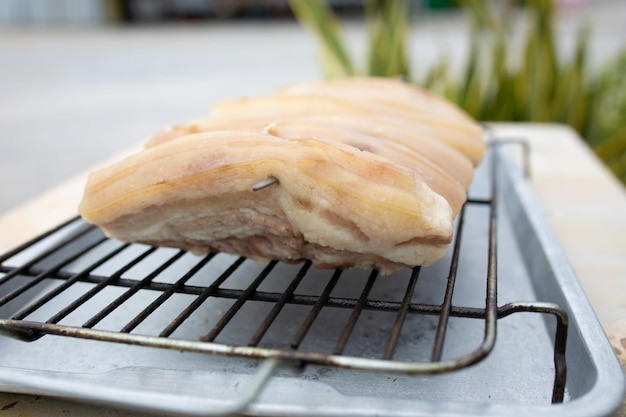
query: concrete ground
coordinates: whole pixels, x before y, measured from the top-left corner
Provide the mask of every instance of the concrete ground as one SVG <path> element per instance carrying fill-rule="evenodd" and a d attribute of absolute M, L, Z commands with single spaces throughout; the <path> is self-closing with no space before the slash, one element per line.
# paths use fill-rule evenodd
<path fill-rule="evenodd" d="M 95 27 L 0 27 L 0 215 L 69 177 L 82 174 L 94 164 L 140 142 L 161 127 L 207 114 L 210 103 L 219 99 L 266 93 L 283 84 L 320 78 L 315 41 L 307 32 L 292 21 L 241 22 L 211 22 L 189 25 L 130 27 L 99 26 Z M 595 0 L 563 11 L 559 22 L 559 39 L 566 48 L 572 46 L 572 36 L 580 22 L 589 21 L 594 29 L 592 40 L 592 62 L 599 63 L 626 44 L 626 26 L 622 23 L 626 10 L 626 1 Z M 444 52 L 458 68 L 465 59 L 467 48 L 466 25 L 461 15 L 422 15 L 414 25 L 411 38 L 412 67 L 422 72 Z M 362 25 L 352 21 L 346 27 L 351 48 L 359 56 L 363 55 L 365 37 Z"/>

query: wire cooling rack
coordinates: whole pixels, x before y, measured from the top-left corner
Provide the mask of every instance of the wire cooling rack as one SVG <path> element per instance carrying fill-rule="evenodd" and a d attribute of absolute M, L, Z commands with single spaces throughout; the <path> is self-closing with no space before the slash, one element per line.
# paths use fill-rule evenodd
<path fill-rule="evenodd" d="M 489 194 L 486 198 L 469 197 L 457 221 L 454 241 L 440 282 L 445 284 L 439 299 L 420 299 L 420 283 L 424 268 L 417 267 L 390 277 L 379 277 L 377 271 L 317 271 L 308 261 L 298 265 L 286 265 L 276 261 L 259 266 L 244 258 L 221 254 L 196 257 L 181 250 L 122 243 L 106 238 L 100 230 L 75 218 L 0 256 L 0 311 L 10 312 L 0 317 L 0 333 L 34 343 L 45 334 L 211 354 L 271 359 L 245 403 L 253 399 L 278 363 L 311 364 L 369 371 L 412 375 L 451 372 L 479 362 L 491 352 L 496 342 L 498 319 L 520 312 L 549 314 L 557 317 L 554 341 L 554 379 L 552 403 L 563 402 L 566 374 L 565 352 L 568 320 L 565 311 L 556 304 L 541 302 L 512 302 L 498 307 L 497 273 L 498 199 L 496 170 L 497 158 L 490 157 Z M 468 245 L 476 245 L 463 237 L 466 223 L 475 221 L 480 215 L 486 227 L 483 258 L 475 261 L 481 264 L 484 301 L 481 305 L 457 305 L 452 302 L 457 281 L 465 279 L 459 260 Z M 451 318 L 463 318 L 482 323 L 480 341 L 468 352 L 454 357 L 444 354 Z M 365 311 L 371 315 L 385 315 L 390 326 L 375 331 L 386 331 L 386 343 L 376 348 L 355 349 L 367 343 L 367 333 L 361 325 Z M 408 352 L 401 347 L 403 338 L 411 337 L 415 327 L 405 323 L 428 317 L 428 352 Z M 213 311 L 214 321 L 196 319 L 206 311 Z M 307 344 L 308 339 L 325 340 L 312 351 Z M 350 288 L 343 295 L 338 288 Z"/>

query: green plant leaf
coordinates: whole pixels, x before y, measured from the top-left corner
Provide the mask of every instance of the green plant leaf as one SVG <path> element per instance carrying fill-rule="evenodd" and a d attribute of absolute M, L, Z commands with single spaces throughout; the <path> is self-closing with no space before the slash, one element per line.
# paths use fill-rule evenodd
<path fill-rule="evenodd" d="M 346 76 L 351 76 L 355 74 L 351 59 L 348 53 L 338 19 L 330 6 L 323 0 L 289 0 L 290 7 L 299 22 L 313 33 L 318 38 L 322 59 L 322 65 L 326 77 L 331 78 Z"/>
<path fill-rule="evenodd" d="M 368 66 L 367 75 L 377 76 L 410 78 L 409 62 L 406 51 L 407 47 L 409 20 L 409 6 L 408 1 L 404 0 L 391 1 L 365 0 L 365 10 L 369 39 Z"/>
<path fill-rule="evenodd" d="M 477 119 L 531 122 L 553 122 L 566 123 L 576 129 L 616 175 L 626 183 L 626 50 L 603 65 L 601 70 L 592 72 L 587 67 L 589 56 L 589 29 L 584 27 L 579 31 L 574 54 L 568 59 L 559 59 L 559 45 L 554 33 L 555 2 L 547 0 L 510 0 L 510 4 L 521 4 L 526 20 L 526 29 L 522 35 L 522 47 L 520 51 L 514 36 L 510 35 L 512 7 L 502 7 L 505 1 L 491 2 L 480 0 L 457 0 L 463 5 L 469 24 L 469 56 L 460 74 L 452 74 L 449 57 L 443 57 L 427 70 L 421 85 L 456 103 Z M 409 0 L 363 0 L 368 40 L 368 53 L 365 73 L 371 75 L 410 78 L 408 48 L 410 23 Z M 289 0 L 295 15 L 318 39 L 322 51 L 324 72 L 327 77 L 354 75 L 355 64 L 347 52 L 338 19 L 324 0 Z"/>

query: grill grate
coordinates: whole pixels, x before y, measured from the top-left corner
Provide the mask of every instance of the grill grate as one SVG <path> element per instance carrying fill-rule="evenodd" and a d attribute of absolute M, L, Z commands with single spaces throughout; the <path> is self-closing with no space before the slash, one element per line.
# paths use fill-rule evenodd
<path fill-rule="evenodd" d="M 557 320 L 554 344 L 555 379 L 552 395 L 552 403 L 563 402 L 566 375 L 565 350 L 567 315 L 558 305 L 540 302 L 515 302 L 497 306 L 497 188 L 495 172 L 496 153 L 491 152 L 491 170 L 488 198 L 469 198 L 457 221 L 455 239 L 448 257 L 447 280 L 440 276 L 438 281 L 444 284 L 435 303 L 423 288 L 434 280 L 421 277 L 426 269 L 418 267 L 380 280 L 377 271 L 317 271 L 308 261 L 300 265 L 288 265 L 273 261 L 262 268 L 244 258 L 214 253 L 200 259 L 180 250 L 116 242 L 103 236 L 100 230 L 75 218 L 0 257 L 0 312 L 8 311 L 0 317 L 0 331 L 10 336 L 32 342 L 47 334 L 205 353 L 288 360 L 302 365 L 313 364 L 401 374 L 433 374 L 457 370 L 481 361 L 495 347 L 497 320 L 520 311 L 554 315 Z M 453 303 L 457 280 L 466 278 L 459 265 L 466 242 L 463 236 L 465 222 L 483 215 L 487 229 L 481 281 L 484 287 L 482 306 L 460 306 Z M 483 322 L 481 339 L 471 351 L 453 357 L 445 352 L 451 317 Z M 367 314 L 386 314 L 392 328 L 375 330 L 387 332 L 385 345 L 378 350 L 359 348 L 368 335 L 358 325 L 367 319 Z M 423 338 L 432 340 L 429 352 L 407 352 L 402 342 L 416 325 L 411 320 L 434 330 Z M 327 348 L 312 351 L 307 348 L 307 339 L 327 340 Z M 320 327 L 331 327 L 332 331 L 321 331 Z"/>

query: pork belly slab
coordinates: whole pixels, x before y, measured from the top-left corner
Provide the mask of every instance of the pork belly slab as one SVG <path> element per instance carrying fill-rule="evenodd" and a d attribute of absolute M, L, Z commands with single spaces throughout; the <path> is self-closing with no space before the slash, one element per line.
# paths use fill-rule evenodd
<path fill-rule="evenodd" d="M 155 135 L 142 151 L 90 175 L 79 210 L 85 221 L 98 225 L 109 236 L 124 241 L 183 248 L 198 254 L 219 251 L 246 256 L 261 262 L 272 258 L 294 263 L 308 258 L 319 268 L 376 268 L 383 274 L 418 265 L 430 265 L 444 255 L 452 238 L 453 222 L 465 200 L 475 165 L 479 163 L 485 148 L 480 126 L 451 104 L 398 81 L 358 78 L 348 80 L 302 84 L 279 90 L 274 96 L 238 100 L 215 104 L 221 109 L 207 118 L 186 123 Z M 276 183 L 253 192 L 255 185 L 271 177 Z M 365 112 L 355 111 L 353 103 L 366 99 Z M 451 133 L 442 139 L 446 117 L 450 118 Z M 298 107 L 293 98 L 309 104 Z M 338 104 L 322 110 L 327 102 Z"/>

